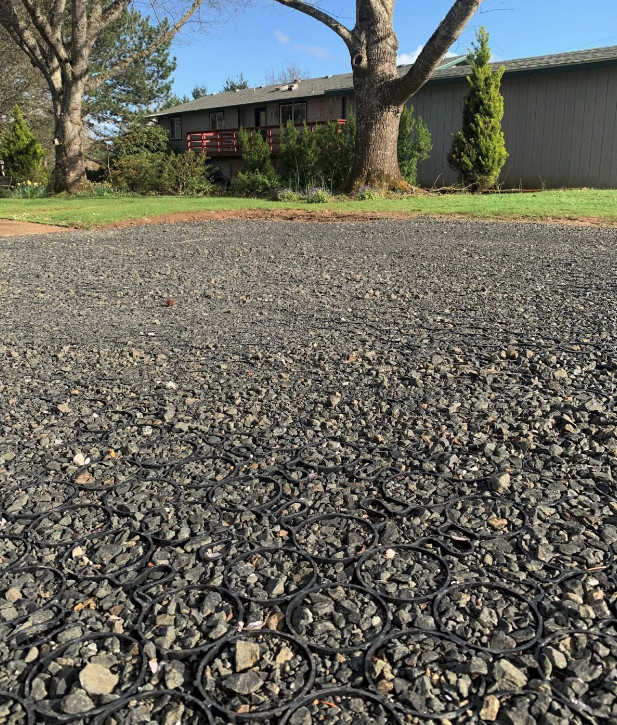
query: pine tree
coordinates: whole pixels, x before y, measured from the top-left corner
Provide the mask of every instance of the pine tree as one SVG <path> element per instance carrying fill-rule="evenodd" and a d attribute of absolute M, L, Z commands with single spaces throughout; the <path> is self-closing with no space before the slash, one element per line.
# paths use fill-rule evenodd
<path fill-rule="evenodd" d="M 504 110 L 504 102 L 500 90 L 501 80 L 505 69 L 503 66 L 493 73 L 490 62 L 489 35 L 483 26 L 476 34 L 477 45 L 473 44 L 467 57 L 473 71 L 467 78 L 470 88 L 464 101 L 462 131 L 453 134 L 452 148 L 448 156 L 448 162 L 458 173 L 461 184 L 475 192 L 495 185 L 508 155 L 505 146 L 505 141 L 501 126 Z"/>
<path fill-rule="evenodd" d="M 33 179 L 40 168 L 45 152 L 32 134 L 17 104 L 13 108 L 13 121 L 3 135 L 0 152 L 5 164 L 6 173 L 11 176 L 14 182 L 22 182 Z"/>
<path fill-rule="evenodd" d="M 428 159 L 432 146 L 430 131 L 422 119 L 414 116 L 413 105 L 403 107 L 400 119 L 397 152 L 399 168 L 404 179 L 413 186 L 417 184 L 417 167 L 419 162 Z"/>

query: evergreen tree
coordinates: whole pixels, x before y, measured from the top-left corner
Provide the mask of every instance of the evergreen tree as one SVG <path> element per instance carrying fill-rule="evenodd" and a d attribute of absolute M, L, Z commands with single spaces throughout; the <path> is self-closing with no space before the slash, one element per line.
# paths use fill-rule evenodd
<path fill-rule="evenodd" d="M 13 177 L 13 182 L 21 182 L 35 178 L 42 162 L 45 152 L 32 134 L 25 120 L 22 115 L 18 105 L 15 105 L 13 111 L 13 121 L 3 135 L 0 152 L 5 164 L 6 173 Z"/>
<path fill-rule="evenodd" d="M 125 132 L 147 114 L 161 107 L 168 107 L 171 95 L 171 75 L 176 67 L 176 61 L 169 53 L 172 37 L 168 41 L 158 46 L 156 50 L 140 62 L 127 65 L 119 72 L 97 86 L 93 93 L 85 95 L 82 112 L 97 135 L 106 136 L 103 125 L 108 124 L 116 131 Z M 110 67 L 122 65 L 126 59 L 136 54 L 142 53 L 153 44 L 160 35 L 169 32 L 169 22 L 164 18 L 158 26 L 151 25 L 150 18 L 136 10 L 128 9 L 123 12 L 121 16 L 102 31 L 93 48 L 89 65 L 90 76 L 94 81 Z"/>
<path fill-rule="evenodd" d="M 319 182 L 318 175 L 318 152 L 315 135 L 309 131 L 305 121 L 302 131 L 297 128 L 291 119 L 280 128 L 277 167 L 280 176 L 283 181 L 296 191 L 312 186 Z"/>
<path fill-rule="evenodd" d="M 475 192 L 495 185 L 508 155 L 505 146 L 505 141 L 501 126 L 504 110 L 504 104 L 500 89 L 501 80 L 505 69 L 503 66 L 493 73 L 490 61 L 489 34 L 483 26 L 476 34 L 477 45 L 473 44 L 467 58 L 473 71 L 467 78 L 470 88 L 464 101 L 462 130 L 453 135 L 452 147 L 448 157 L 448 163 L 458 172 L 460 182 Z"/>
<path fill-rule="evenodd" d="M 428 158 L 432 149 L 431 135 L 429 130 L 422 118 L 414 116 L 414 107 L 410 105 L 403 108 L 400 119 L 397 152 L 399 168 L 404 179 L 411 185 L 417 185 L 417 169 L 418 163 Z"/>
<path fill-rule="evenodd" d="M 238 134 L 238 140 L 244 163 L 246 173 L 260 173 L 269 178 L 275 177 L 275 173 L 271 158 L 271 153 L 270 146 L 258 131 L 251 134 L 244 128 L 240 128 Z"/>
<path fill-rule="evenodd" d="M 249 87 L 249 83 L 247 79 L 246 80 L 241 72 L 235 79 L 231 77 L 227 78 L 221 92 L 226 92 L 246 89 Z"/>
<path fill-rule="evenodd" d="M 191 93 L 193 100 L 197 100 L 199 98 L 206 96 L 208 93 L 207 86 L 203 84 L 196 84 L 192 89 Z"/>

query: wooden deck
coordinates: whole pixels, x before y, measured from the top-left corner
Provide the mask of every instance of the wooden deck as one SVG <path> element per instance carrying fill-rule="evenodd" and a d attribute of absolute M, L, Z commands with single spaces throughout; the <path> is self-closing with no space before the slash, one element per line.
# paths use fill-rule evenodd
<path fill-rule="evenodd" d="M 242 153 L 239 147 L 238 137 L 239 129 L 193 132 L 187 134 L 187 149 L 192 151 L 205 153 L 210 157 L 241 157 Z M 245 128 L 250 134 L 261 133 L 268 144 L 272 155 L 277 155 L 279 146 L 279 138 L 281 126 L 273 126 Z M 312 133 L 316 127 L 323 124 L 323 122 L 306 123 L 308 132 Z M 334 119 L 340 127 L 346 123 L 345 119 Z M 296 128 L 300 130 L 304 128 L 304 124 L 296 124 Z"/>

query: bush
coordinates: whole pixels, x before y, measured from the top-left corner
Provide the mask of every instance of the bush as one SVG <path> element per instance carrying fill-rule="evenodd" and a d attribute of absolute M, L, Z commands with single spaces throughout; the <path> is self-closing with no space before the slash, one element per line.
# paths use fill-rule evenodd
<path fill-rule="evenodd" d="M 406 107 L 402 111 L 400 119 L 397 152 L 399 168 L 405 181 L 412 185 L 417 185 L 417 171 L 418 163 L 429 158 L 432 148 L 431 135 L 429 129 L 420 117 L 416 118 L 413 112 L 413 106 Z"/>
<path fill-rule="evenodd" d="M 190 151 L 186 153 L 168 155 L 163 163 L 157 190 L 162 194 L 179 195 L 207 195 L 213 187 L 213 170 L 208 158 L 205 154 L 200 154 Z"/>
<path fill-rule="evenodd" d="M 302 132 L 294 125 L 293 121 L 289 120 L 285 126 L 281 126 L 279 138 L 279 148 L 277 164 L 278 172 L 282 180 L 292 188 L 298 191 L 315 183 L 317 170 L 318 155 L 314 134 L 309 131 L 305 122 Z"/>
<path fill-rule="evenodd" d="M 38 177 L 45 152 L 32 134 L 17 104 L 13 107 L 13 121 L 3 134 L 0 151 L 5 164 L 7 175 L 11 176 L 14 183 L 26 182 L 39 181 Z"/>
<path fill-rule="evenodd" d="M 258 130 L 251 134 L 243 128 L 239 128 L 238 139 L 246 172 L 250 173 L 257 172 L 269 177 L 273 177 L 276 175 L 272 163 L 270 146 Z"/>
<path fill-rule="evenodd" d="M 276 193 L 276 200 L 284 202 L 297 202 L 301 200 L 302 196 L 300 193 L 288 188 L 283 189 L 279 189 Z"/>
<path fill-rule="evenodd" d="M 460 183 L 472 191 L 477 191 L 494 186 L 498 180 L 500 172 L 508 156 L 505 146 L 505 141 L 501 126 L 504 110 L 504 102 L 500 90 L 501 79 L 505 69 L 503 65 L 495 74 L 490 63 L 489 35 L 483 26 L 475 35 L 479 45 L 473 45 L 467 57 L 473 70 L 467 78 L 470 88 L 464 101 L 462 131 L 453 135 L 453 142 L 448 158 L 450 165 L 458 172 Z"/>
<path fill-rule="evenodd" d="M 332 195 L 326 189 L 319 187 L 314 187 L 307 190 L 305 196 L 307 203 L 326 203 L 332 200 Z"/>
<path fill-rule="evenodd" d="M 167 156 L 165 153 L 142 153 L 133 155 L 126 155 L 116 159 L 111 169 L 111 180 L 115 189 L 122 189 L 141 194 L 153 193 L 157 191 Z"/>
<path fill-rule="evenodd" d="M 279 140 L 278 171 L 284 182 L 297 191 L 303 188 L 309 188 L 317 184 L 332 191 L 343 189 L 347 181 L 353 160 L 355 141 L 355 119 L 352 114 L 345 125 L 340 125 L 331 120 L 314 128 L 311 133 L 305 122 L 303 130 L 298 129 L 291 120 L 281 129 Z"/>
<path fill-rule="evenodd" d="M 111 155 L 114 160 L 127 156 L 141 155 L 147 153 L 155 154 L 167 152 L 169 148 L 168 132 L 161 126 L 156 124 L 151 126 L 143 125 L 138 126 L 124 134 L 114 138 Z"/>
<path fill-rule="evenodd" d="M 355 145 L 355 117 L 351 114 L 346 124 L 340 125 L 331 120 L 315 128 L 313 135 L 317 156 L 315 175 L 321 184 L 332 190 L 342 190 L 347 182 L 353 160 Z"/>
<path fill-rule="evenodd" d="M 251 172 L 241 172 L 231 180 L 230 191 L 233 196 L 252 197 L 260 197 L 267 196 L 276 187 L 278 180 L 270 176 L 257 171 Z"/>

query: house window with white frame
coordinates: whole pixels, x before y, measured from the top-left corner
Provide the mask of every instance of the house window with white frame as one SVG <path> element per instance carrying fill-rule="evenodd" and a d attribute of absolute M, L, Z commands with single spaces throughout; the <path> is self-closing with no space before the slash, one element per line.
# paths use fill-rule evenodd
<path fill-rule="evenodd" d="M 224 111 L 210 112 L 210 130 L 218 130 L 225 129 L 225 124 Z"/>
<path fill-rule="evenodd" d="M 303 124 L 306 120 L 306 103 L 291 103 L 287 104 L 281 104 L 280 109 L 280 121 L 281 125 L 285 125 L 288 120 L 292 120 L 294 124 Z"/>
<path fill-rule="evenodd" d="M 182 136 L 181 116 L 176 116 L 174 117 L 170 117 L 169 121 L 170 127 L 170 140 L 181 140 Z"/>

